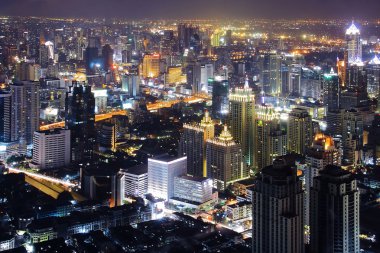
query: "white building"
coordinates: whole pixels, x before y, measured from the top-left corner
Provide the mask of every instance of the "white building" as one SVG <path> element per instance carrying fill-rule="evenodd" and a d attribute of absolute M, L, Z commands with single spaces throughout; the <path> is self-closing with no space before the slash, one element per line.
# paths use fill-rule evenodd
<path fill-rule="evenodd" d="M 33 149 L 32 166 L 35 166 L 41 169 L 57 168 L 66 166 L 70 164 L 70 130 L 62 129 L 53 129 L 55 130 L 41 131 L 35 131 L 33 139 Z"/>
<path fill-rule="evenodd" d="M 120 171 L 124 176 L 124 195 L 127 196 L 135 196 L 142 197 L 147 193 L 148 189 L 148 176 L 147 165 L 143 164 L 126 169 Z"/>
<path fill-rule="evenodd" d="M 246 202 L 239 202 L 235 204 L 229 205 L 227 205 L 227 216 L 230 220 L 235 221 L 252 217 L 252 202 L 244 201 Z"/>
<path fill-rule="evenodd" d="M 163 155 L 155 158 L 148 158 L 148 193 L 150 193 L 155 197 L 164 199 L 168 200 L 174 196 L 174 177 L 186 174 L 187 169 L 186 166 L 187 161 L 187 157 L 182 157 L 180 158 L 167 155 Z"/>
<path fill-rule="evenodd" d="M 208 201 L 212 199 L 212 191 L 213 183 L 212 179 L 208 178 L 200 177 L 193 177 L 184 175 L 180 176 L 174 178 L 174 198 L 178 200 L 188 201 L 196 203 L 201 204 Z"/>

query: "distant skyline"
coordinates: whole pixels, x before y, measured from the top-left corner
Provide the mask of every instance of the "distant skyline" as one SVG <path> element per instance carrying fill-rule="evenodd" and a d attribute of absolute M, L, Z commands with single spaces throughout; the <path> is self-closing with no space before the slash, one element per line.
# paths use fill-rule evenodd
<path fill-rule="evenodd" d="M 190 0 L 186 1 L 182 0 L 62 0 L 0 0 L 0 15 L 25 16 L 66 17 L 114 17 L 130 19 L 155 18 L 269 18 L 322 18 L 369 19 L 380 18 L 380 0 L 259 0 Z"/>

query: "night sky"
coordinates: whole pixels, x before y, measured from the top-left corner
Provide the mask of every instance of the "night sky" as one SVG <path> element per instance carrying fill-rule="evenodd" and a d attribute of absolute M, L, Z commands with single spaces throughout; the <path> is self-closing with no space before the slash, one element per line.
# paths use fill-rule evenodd
<path fill-rule="evenodd" d="M 42 16 L 55 17 L 121 17 L 129 19 L 154 18 L 218 18 L 229 17 L 252 18 L 346 18 L 348 19 L 357 18 L 369 19 L 374 18 L 380 18 L 380 0 L 187 0 L 189 1 L 181 0 L 0 0 L 0 15 Z"/>

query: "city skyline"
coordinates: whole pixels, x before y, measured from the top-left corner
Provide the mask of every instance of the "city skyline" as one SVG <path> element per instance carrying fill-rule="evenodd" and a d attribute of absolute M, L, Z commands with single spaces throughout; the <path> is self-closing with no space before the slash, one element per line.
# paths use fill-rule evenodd
<path fill-rule="evenodd" d="M 60 17 L 81 17 L 92 18 L 97 17 L 137 19 L 185 18 L 189 19 L 196 18 L 208 19 L 221 18 L 267 18 L 271 19 L 322 18 L 334 19 L 338 18 L 353 19 L 370 19 L 379 18 L 376 10 L 380 5 L 377 0 L 367 0 L 363 3 L 359 1 L 350 0 L 346 1 L 342 0 L 313 0 L 309 1 L 297 0 L 289 0 L 278 2 L 278 0 L 259 1 L 239 0 L 234 1 L 230 0 L 225 1 L 213 0 L 205 2 L 200 0 L 188 1 L 162 0 L 163 1 L 103 0 L 83 0 L 79 1 L 71 0 L 67 0 L 64 5 L 58 0 L 49 1 L 43 0 L 3 0 L 0 15 L 23 16 Z"/>

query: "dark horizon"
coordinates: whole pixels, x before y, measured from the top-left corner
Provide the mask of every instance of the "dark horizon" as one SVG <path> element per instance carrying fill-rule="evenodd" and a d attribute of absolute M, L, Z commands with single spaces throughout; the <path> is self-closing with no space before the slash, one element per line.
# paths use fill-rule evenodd
<path fill-rule="evenodd" d="M 136 19 L 212 19 L 252 19 L 256 18 L 273 19 L 305 19 L 309 18 L 324 19 L 376 19 L 380 18 L 378 11 L 380 4 L 379 0 L 366 0 L 362 1 L 346 0 L 312 0 L 308 1 L 296 0 L 285 0 L 281 1 L 275 0 L 258 1 L 244 0 L 211 0 L 207 1 L 201 0 L 185 1 L 167 0 L 155 1 L 147 0 L 143 1 L 127 0 L 67 0 L 63 2 L 58 0 L 3 0 L 1 4 L 0 15 L 11 16 L 25 16 L 71 18 L 113 18 Z"/>

